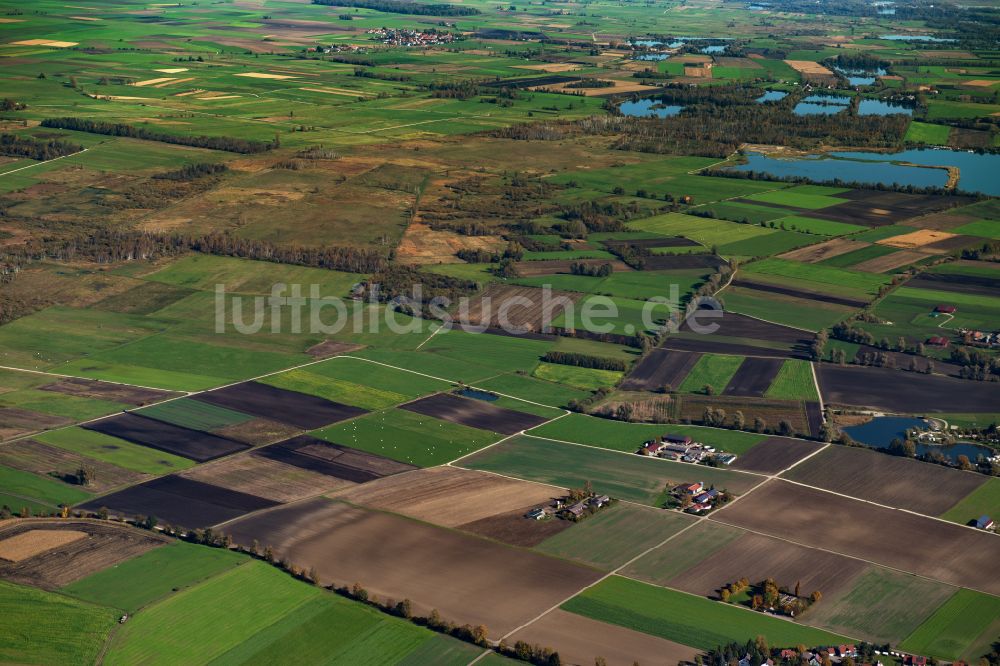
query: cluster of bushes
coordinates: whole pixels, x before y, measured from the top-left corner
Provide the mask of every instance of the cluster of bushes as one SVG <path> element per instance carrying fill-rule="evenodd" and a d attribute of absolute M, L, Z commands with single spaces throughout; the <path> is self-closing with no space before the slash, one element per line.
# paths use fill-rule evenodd
<path fill-rule="evenodd" d="M 110 136 L 118 136 L 202 148 L 245 154 L 258 153 L 278 147 L 279 143 L 276 137 L 272 142 L 265 142 L 233 137 L 194 136 L 169 134 L 131 125 L 75 117 L 48 118 L 41 122 L 41 126 L 50 128 L 70 130 Z"/>
<path fill-rule="evenodd" d="M 227 172 L 228 168 L 225 164 L 213 163 L 198 163 L 186 165 L 178 169 L 159 174 L 155 174 L 153 178 L 166 180 L 181 181 L 188 181 L 209 176 L 216 175 Z"/>
<path fill-rule="evenodd" d="M 599 265 L 591 265 L 581 262 L 573 262 L 570 266 L 570 271 L 572 275 L 599 277 L 608 277 L 613 273 L 613 269 L 610 263 L 603 263 Z"/>

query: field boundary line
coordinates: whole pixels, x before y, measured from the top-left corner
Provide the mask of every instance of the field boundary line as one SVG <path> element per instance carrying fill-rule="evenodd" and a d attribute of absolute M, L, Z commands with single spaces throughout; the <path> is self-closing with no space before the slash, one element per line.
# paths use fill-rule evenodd
<path fill-rule="evenodd" d="M 90 148 L 84 148 L 81 150 L 73 153 L 48 160 L 38 162 L 4 172 L 0 173 L 0 177 L 4 176 L 24 170 L 32 168 L 66 158 L 81 154 L 88 151 Z"/>
<path fill-rule="evenodd" d="M 822 392 L 819 385 L 815 364 L 813 361 L 809 361 L 810 368 L 814 386 L 818 397 L 819 406 L 823 423 L 826 423 L 825 408 Z"/>
<path fill-rule="evenodd" d="M 98 379 L 76 375 L 71 375 L 47 371 L 22 368 L 0 365 L 0 370 L 5 370 L 45 375 L 69 379 L 81 379 L 100 382 L 122 386 L 175 393 L 195 393 L 185 390 L 167 389 L 111 380 Z"/>
<path fill-rule="evenodd" d="M 415 352 L 419 350 L 436 335 L 442 331 L 446 327 L 442 324 L 432 331 L 429 336 L 414 349 Z"/>
<path fill-rule="evenodd" d="M 471 456 L 487 450 L 511 439 L 520 436 L 526 436 L 525 431 L 521 430 L 494 442 L 482 448 L 463 455 L 455 459 L 444 464 L 444 466 L 451 466 L 455 463 Z M 573 412 L 566 410 L 564 413 L 547 421 L 540 425 L 545 425 L 552 422 L 561 419 Z"/>

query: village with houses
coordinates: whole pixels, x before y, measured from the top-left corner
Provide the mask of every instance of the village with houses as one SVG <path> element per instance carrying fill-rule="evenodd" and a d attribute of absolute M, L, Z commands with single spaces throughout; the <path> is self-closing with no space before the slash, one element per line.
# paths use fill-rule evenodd
<path fill-rule="evenodd" d="M 366 30 L 366 34 L 371 35 L 373 40 L 379 41 L 385 45 L 397 47 L 422 47 L 435 46 L 452 43 L 457 39 L 454 33 L 439 31 L 433 28 L 425 30 L 418 30 L 406 28 L 383 28 Z"/>

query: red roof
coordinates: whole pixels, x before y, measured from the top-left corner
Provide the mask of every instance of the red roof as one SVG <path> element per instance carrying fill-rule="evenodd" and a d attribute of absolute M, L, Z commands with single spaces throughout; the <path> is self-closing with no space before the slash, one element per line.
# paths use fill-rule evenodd
<path fill-rule="evenodd" d="M 957 307 L 953 305 L 948 305 L 942 304 L 936 306 L 935 311 L 942 313 L 953 313 L 957 311 Z"/>

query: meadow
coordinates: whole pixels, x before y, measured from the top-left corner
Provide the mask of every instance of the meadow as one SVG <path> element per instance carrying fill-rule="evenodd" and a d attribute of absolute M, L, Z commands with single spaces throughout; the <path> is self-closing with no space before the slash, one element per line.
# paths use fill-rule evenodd
<path fill-rule="evenodd" d="M 922 624 L 899 645 L 901 649 L 951 660 L 974 659 L 976 655 L 984 655 L 995 638 L 997 628 L 1000 624 L 1000 598 L 965 589 L 959 589 Z"/>
<path fill-rule="evenodd" d="M 111 436 L 77 427 L 72 427 L 53 431 L 36 436 L 38 440 L 47 444 L 142 473 L 162 474 L 185 469 L 193 465 L 193 461 L 161 451 L 128 442 Z"/>
<path fill-rule="evenodd" d="M 744 357 L 718 354 L 704 354 L 698 360 L 680 386 L 675 388 L 680 392 L 697 393 L 705 392 L 706 387 L 711 387 L 712 393 L 721 393 L 732 378 L 744 360 Z"/>
<path fill-rule="evenodd" d="M 787 359 L 783 364 L 771 385 L 765 393 L 766 397 L 771 398 L 793 400 L 818 400 L 818 394 L 811 367 L 810 362 L 794 359 Z"/>

